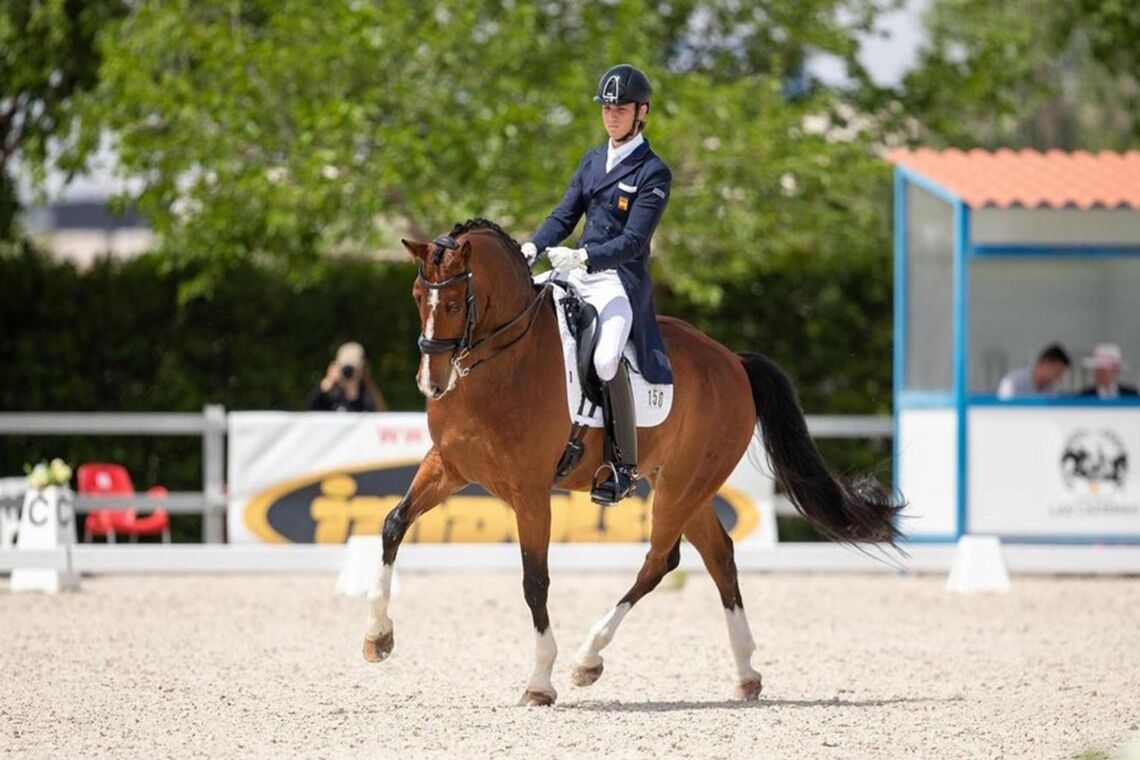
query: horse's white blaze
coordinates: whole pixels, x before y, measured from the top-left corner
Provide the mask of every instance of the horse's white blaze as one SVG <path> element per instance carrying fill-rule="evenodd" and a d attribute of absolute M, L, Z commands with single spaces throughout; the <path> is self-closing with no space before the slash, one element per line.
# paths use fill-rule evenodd
<path fill-rule="evenodd" d="M 429 308 L 428 317 L 424 327 L 424 338 L 431 340 L 434 336 L 435 311 L 439 301 L 439 291 L 432 288 L 429 292 Z M 429 355 L 425 354 L 421 358 L 420 368 L 417 377 L 417 386 L 426 397 L 431 395 L 429 376 Z"/>
<path fill-rule="evenodd" d="M 549 626 L 543 633 L 536 632 L 535 659 L 535 667 L 527 686 L 527 691 L 536 691 L 553 696 L 557 696 L 552 683 L 552 670 L 558 652 L 552 630 Z"/>
<path fill-rule="evenodd" d="M 725 610 L 726 621 L 738 675 L 742 682 L 759 679 L 760 675 L 752 666 L 750 660 L 752 654 L 755 650 L 755 645 L 743 606 Z"/>
<path fill-rule="evenodd" d="M 599 654 L 611 641 L 622 620 L 632 607 L 631 603 L 623 602 L 615 607 L 592 627 L 589 636 L 577 653 L 577 665 L 586 668 L 594 668 L 603 661 Z"/>
<path fill-rule="evenodd" d="M 392 622 L 387 613 L 390 598 L 393 569 L 392 564 L 383 564 L 374 584 L 368 595 L 370 605 L 368 623 L 366 635 L 369 639 L 374 639 L 393 630 Z"/>

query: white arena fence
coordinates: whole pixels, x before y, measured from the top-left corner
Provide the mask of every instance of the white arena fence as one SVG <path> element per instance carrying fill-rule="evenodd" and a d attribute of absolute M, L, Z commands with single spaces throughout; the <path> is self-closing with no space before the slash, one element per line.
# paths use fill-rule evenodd
<path fill-rule="evenodd" d="M 227 414 L 223 406 L 209 405 L 199 413 L 0 413 L 0 435 L 84 436 L 88 435 L 193 436 L 202 438 L 202 491 L 172 493 L 161 499 L 144 496 L 105 498 L 117 506 L 128 504 L 144 511 L 161 506 L 173 513 L 204 515 L 202 544 L 75 545 L 46 550 L 20 551 L 0 548 L 0 573 L 17 568 L 68 568 L 87 573 L 126 572 L 332 572 L 343 565 L 347 549 L 342 545 L 299 545 L 279 546 L 224 544 L 226 507 L 226 458 Z M 954 544 L 907 544 L 908 558 L 885 554 L 879 547 L 853 548 L 824 543 L 788 543 L 771 546 L 737 545 L 737 564 L 743 571 L 850 572 L 945 572 L 954 564 Z M 1140 572 L 1140 546 L 1007 545 L 1002 550 L 1010 571 L 1017 573 L 1088 573 L 1123 574 Z M 514 569 L 520 566 L 518 547 L 512 544 L 408 544 L 401 548 L 400 567 L 406 570 L 442 570 L 468 567 Z M 648 547 L 641 543 L 552 544 L 549 564 L 556 570 L 637 570 Z M 890 438 L 894 430 L 890 416 L 808 415 L 808 428 L 815 438 Z M 683 546 L 682 569 L 701 569 L 700 559 L 689 546 Z M 99 508 L 104 499 L 77 496 L 74 509 L 79 512 Z M 19 510 L 19 503 L 0 494 L 0 510 Z M 787 501 L 776 499 L 776 514 L 794 513 Z"/>
<path fill-rule="evenodd" d="M 348 550 L 345 546 L 309 545 L 271 546 L 247 545 L 166 544 L 110 545 L 82 544 L 50 550 L 24 551 L 0 550 L 0 574 L 18 568 L 70 569 L 80 573 L 334 573 L 343 568 Z M 875 546 L 862 547 L 865 551 L 830 543 L 785 543 L 770 547 L 736 546 L 736 564 L 741 571 L 818 573 L 845 572 L 890 574 L 901 573 L 947 573 L 955 565 L 957 549 L 953 544 L 906 544 L 907 558 L 889 554 Z M 1006 544 L 1000 549 L 1009 572 L 1019 574 L 1140 575 L 1140 546 L 1105 546 Z M 402 572 L 478 569 L 518 571 L 522 566 L 517 544 L 410 544 L 401 547 L 397 567 Z M 635 572 L 642 564 L 648 544 L 551 544 L 548 563 L 553 571 L 610 571 Z M 703 564 L 691 546 L 683 543 L 680 570 L 703 572 Z"/>
<path fill-rule="evenodd" d="M 200 436 L 202 443 L 202 490 L 197 492 L 171 492 L 160 498 L 143 495 L 103 497 L 80 496 L 75 499 L 75 509 L 80 513 L 100 508 L 102 504 L 113 503 L 117 508 L 128 507 L 148 511 L 161 507 L 173 514 L 201 514 L 203 518 L 203 543 L 223 543 L 226 504 L 224 492 L 225 474 L 225 442 L 227 430 L 226 409 L 220 405 L 206 405 L 201 413 L 0 413 L 0 436 L 21 435 L 78 436 Z M 12 508 L 13 500 L 0 502 L 0 510 Z"/>
<path fill-rule="evenodd" d="M 202 542 L 208 544 L 223 543 L 225 514 L 227 505 L 225 494 L 225 470 L 227 414 L 223 405 L 206 405 L 201 413 L 0 413 L 0 436 L 20 435 L 83 436 L 115 435 L 160 436 L 200 436 L 202 443 L 202 490 L 195 492 L 172 492 L 160 498 L 144 495 L 103 497 L 77 496 L 75 505 L 77 512 L 86 512 L 107 503 L 147 511 L 160 507 L 173 514 L 201 514 L 203 518 Z M 807 419 L 809 430 L 815 438 L 891 438 L 893 431 L 891 416 L 885 415 L 808 415 Z M 0 492 L 0 509 L 18 509 L 22 494 L 6 495 Z M 778 515 L 793 515 L 796 511 L 785 499 L 777 498 L 776 507 Z"/>

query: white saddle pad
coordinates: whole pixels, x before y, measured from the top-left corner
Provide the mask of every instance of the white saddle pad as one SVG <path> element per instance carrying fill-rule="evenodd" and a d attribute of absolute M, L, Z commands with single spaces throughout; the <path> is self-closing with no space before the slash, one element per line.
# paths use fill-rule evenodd
<path fill-rule="evenodd" d="M 582 404 L 583 396 L 577 368 L 577 345 L 568 327 L 564 310 L 558 302 L 566 293 L 566 289 L 559 283 L 552 283 L 562 347 L 568 406 L 572 420 L 588 427 L 604 427 L 602 407 L 596 407 L 591 415 L 592 404 L 588 399 Z M 623 352 L 631 367 L 630 377 L 633 395 L 635 401 L 637 426 L 641 428 L 656 427 L 668 417 L 672 405 L 674 388 L 672 384 L 652 384 L 645 381 L 638 369 L 633 343 L 628 341 Z"/>

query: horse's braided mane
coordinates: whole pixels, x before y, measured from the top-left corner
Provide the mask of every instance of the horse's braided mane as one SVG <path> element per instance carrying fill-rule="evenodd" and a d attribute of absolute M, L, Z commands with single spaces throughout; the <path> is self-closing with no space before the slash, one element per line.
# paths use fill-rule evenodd
<path fill-rule="evenodd" d="M 510 249 L 522 256 L 520 244 L 501 228 L 497 223 L 480 217 L 476 217 L 461 223 L 456 223 L 448 235 L 453 238 L 474 230 L 490 230 L 496 233 L 509 243 Z M 434 263 L 439 264 L 445 249 L 441 248 L 437 250 Z"/>

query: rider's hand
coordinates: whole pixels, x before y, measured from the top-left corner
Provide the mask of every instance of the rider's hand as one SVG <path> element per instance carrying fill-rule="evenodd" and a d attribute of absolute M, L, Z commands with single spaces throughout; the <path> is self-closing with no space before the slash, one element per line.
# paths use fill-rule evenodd
<path fill-rule="evenodd" d="M 559 272 L 567 273 L 575 269 L 585 269 L 587 265 L 587 254 L 585 249 L 574 249 L 566 247 L 556 247 L 548 249 L 548 258 L 552 266 Z"/>
<path fill-rule="evenodd" d="M 529 266 L 533 265 L 537 258 L 538 254 L 537 249 L 533 242 L 527 242 L 521 245 L 521 250 L 525 258 L 528 265 Z"/>

